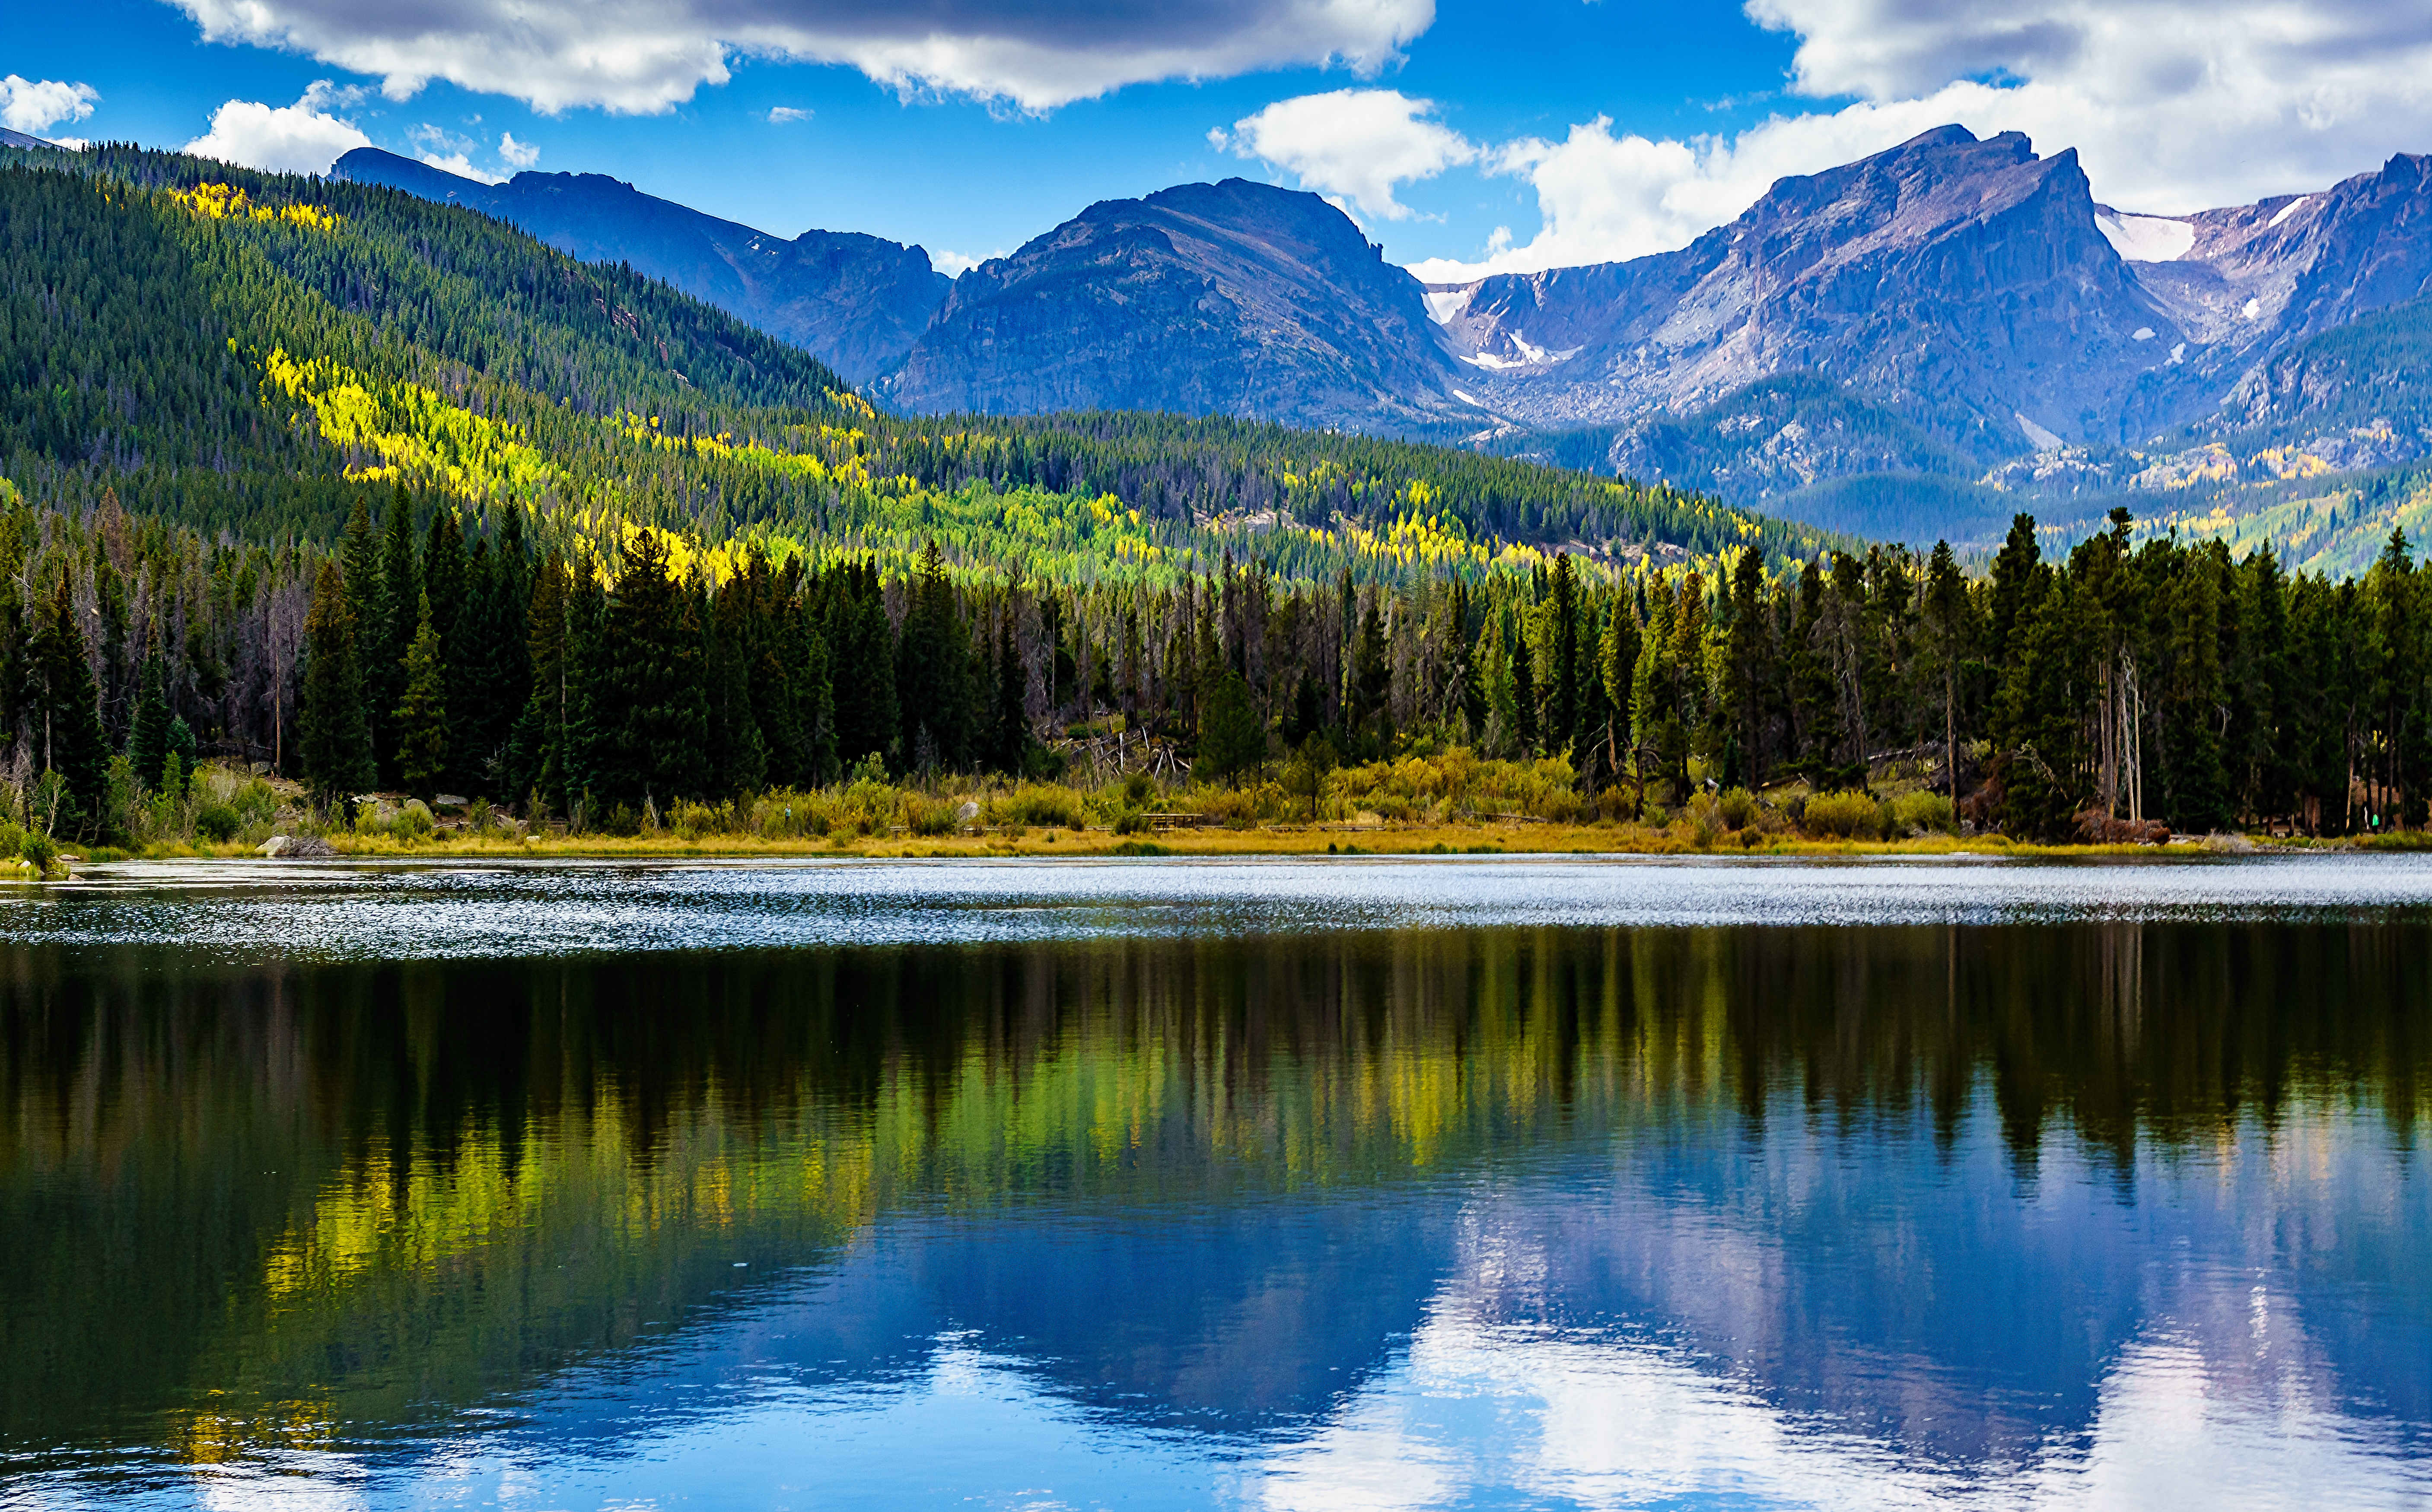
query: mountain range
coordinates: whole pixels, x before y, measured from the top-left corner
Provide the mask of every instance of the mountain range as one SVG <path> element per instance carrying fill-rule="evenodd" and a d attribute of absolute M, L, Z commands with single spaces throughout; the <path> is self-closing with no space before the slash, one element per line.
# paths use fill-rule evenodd
<path fill-rule="evenodd" d="M 858 233 L 809 230 L 789 241 L 640 193 L 631 185 L 602 175 L 527 172 L 495 186 L 367 146 L 347 152 L 333 166 L 331 177 L 387 187 L 486 212 L 583 261 L 623 262 L 818 356 L 849 382 L 862 384 L 898 361 L 949 292 L 951 281 L 933 268 L 925 251 Z"/>
<path fill-rule="evenodd" d="M 2101 204 L 2072 150 L 2041 157 L 2016 132 L 1981 139 L 1953 125 L 1829 172 L 1781 179 L 1746 213 L 1678 250 L 1619 262 L 1429 286 L 1387 260 L 1346 214 L 1318 196 L 1235 179 L 1096 204 L 1017 250 L 948 281 L 918 247 L 822 230 L 788 241 L 692 211 L 599 176 L 529 173 L 491 187 L 367 148 L 346 155 L 333 173 L 485 210 L 581 258 L 629 262 L 819 355 L 876 402 L 908 412 L 1160 410 L 1444 441 L 1673 482 L 1839 527 L 1880 530 L 1904 499 L 1996 529 L 2019 501 L 2087 512 L 2115 496 L 2158 491 L 2176 505 L 2233 484 L 2282 485 L 2407 462 L 2432 448 L 2422 358 L 2432 355 L 2432 158 L 2407 155 L 2326 190 L 2170 218 Z"/>

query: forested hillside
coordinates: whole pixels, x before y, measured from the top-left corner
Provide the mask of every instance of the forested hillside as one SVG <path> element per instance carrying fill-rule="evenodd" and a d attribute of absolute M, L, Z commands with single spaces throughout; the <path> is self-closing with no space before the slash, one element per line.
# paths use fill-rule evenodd
<path fill-rule="evenodd" d="M 1519 461 L 1232 421 L 1114 414 L 994 420 L 879 414 L 811 360 L 643 278 L 571 262 L 500 224 L 376 188 L 246 175 L 173 156 L 108 149 L 75 159 L 19 153 L 0 172 L 0 714 L 11 806 L 60 833 L 133 835 L 177 810 L 192 760 L 210 751 L 276 764 L 337 807 L 374 784 L 481 797 L 583 826 L 623 828 L 678 803 L 722 803 L 853 780 L 1057 771 L 1077 740 L 1267 808 L 1319 807 L 1339 761 L 1449 802 L 1441 774 L 1475 758 L 1526 763 L 1535 804 L 1611 815 L 1662 814 L 1790 778 L 1821 794 L 1923 770 L 1978 822 L 2041 838 L 2280 820 L 2332 832 L 2422 819 L 2432 722 L 2432 585 L 2397 539 L 2360 580 L 2285 575 L 2270 554 L 2134 537 L 2124 518 L 2052 565 L 2023 519 L 1984 580 L 1967 580 L 1955 559 L 1825 538 L 1712 503 Z"/>
<path fill-rule="evenodd" d="M 84 508 L 110 490 L 129 511 L 258 539 L 331 540 L 346 513 L 349 483 L 398 479 L 475 511 L 486 531 L 510 503 L 526 512 L 532 538 L 614 559 L 623 523 L 666 527 L 701 549 L 750 540 L 773 555 L 876 552 L 900 570 L 934 537 L 957 572 L 1020 570 L 1063 581 L 1212 567 L 1228 551 L 1288 576 L 1485 565 L 1562 544 L 1619 561 L 1653 550 L 1705 555 L 1749 539 L 1784 561 L 1818 539 L 1698 497 L 1442 450 L 1223 422 L 1089 415 L 1018 422 L 902 422 L 872 411 L 811 357 L 622 268 L 583 265 L 487 217 L 374 186 L 255 175 L 175 155 L 106 147 L 82 155 L 11 153 L 0 181 L 0 271 L 8 302 L 0 341 L 10 396 L 0 466 L 37 500 Z"/>

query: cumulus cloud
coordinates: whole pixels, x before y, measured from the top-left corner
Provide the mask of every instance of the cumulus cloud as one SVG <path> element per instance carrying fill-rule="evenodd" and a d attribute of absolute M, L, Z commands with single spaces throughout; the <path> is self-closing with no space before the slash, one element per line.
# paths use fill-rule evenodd
<path fill-rule="evenodd" d="M 2314 189 L 2376 166 L 2392 152 L 2432 149 L 2432 31 L 2417 9 L 2365 0 L 2324 0 L 2298 8 L 2266 0 L 2011 0 L 1924 7 L 1901 0 L 1749 0 L 1748 12 L 1759 24 L 1798 35 L 1793 89 L 1825 108 L 1775 117 L 1740 134 L 1661 141 L 1621 132 L 1603 120 L 1573 126 L 1564 140 L 1509 143 L 1481 156 L 1481 169 L 1526 178 L 1537 196 L 1544 229 L 1524 244 L 1485 247 L 1476 261 L 1434 260 L 1413 270 L 1438 281 L 1617 259 L 1675 247 L 1740 213 L 1780 176 L 1816 172 L 1953 121 L 1982 135 L 2019 129 L 2046 154 L 2075 146 L 2099 197 L 2122 208 L 2165 215 Z"/>
<path fill-rule="evenodd" d="M 540 152 L 536 145 L 519 142 L 510 133 L 501 133 L 498 155 L 503 163 L 517 169 L 532 169 L 539 162 Z"/>
<path fill-rule="evenodd" d="M 1392 90 L 1343 90 L 1284 100 L 1237 123 L 1231 132 L 1210 131 L 1211 143 L 1245 159 L 1258 159 L 1292 173 L 1301 183 L 1368 217 L 1403 221 L 1413 213 L 1394 195 L 1397 185 L 1432 178 L 1450 166 L 1476 160 L 1479 150 L 1457 132 L 1427 117 L 1437 109 L 1432 101 L 1410 99 Z"/>
<path fill-rule="evenodd" d="M 974 256 L 942 249 L 931 255 L 933 268 L 952 277 L 958 277 L 964 273 L 987 261 L 1009 256 L 1007 249 L 1001 248 L 989 253 Z"/>
<path fill-rule="evenodd" d="M 34 81 L 10 73 L 0 80 L 0 126 L 28 134 L 40 135 L 55 125 L 90 118 L 100 95 L 88 84 L 50 80 Z"/>
<path fill-rule="evenodd" d="M 275 108 L 257 102 L 230 99 L 213 111 L 209 133 L 185 144 L 186 153 L 267 171 L 310 174 L 326 173 L 336 158 L 354 148 L 370 145 L 369 138 L 352 123 L 330 113 L 349 101 L 347 92 L 334 90 L 326 80 L 312 84 L 296 105 Z"/>
<path fill-rule="evenodd" d="M 524 100 L 546 112 L 593 105 L 630 114 L 662 111 L 691 98 L 699 86 L 726 83 L 732 57 L 749 55 L 848 65 L 901 92 L 934 91 L 1043 110 L 1142 81 L 1222 77 L 1270 67 L 1336 63 L 1372 76 L 1433 22 L 1433 0 L 1174 0 L 1154 6 L 1113 0 L 1047 5 L 1010 0 L 915 0 L 881 7 L 855 0 L 527 0 L 510 8 L 466 5 L 365 7 L 352 0 L 176 0 L 210 39 L 287 48 L 380 79 L 390 98 L 408 99 L 433 77 Z"/>
<path fill-rule="evenodd" d="M 505 176 L 478 165 L 473 161 L 473 155 L 481 150 L 481 143 L 470 137 L 457 134 L 438 126 L 425 123 L 411 129 L 406 135 L 418 161 L 443 172 L 486 184 L 505 182 Z"/>
<path fill-rule="evenodd" d="M 813 118 L 814 112 L 811 109 L 787 107 L 776 107 L 769 109 L 767 119 L 773 125 L 786 125 L 807 121 Z"/>

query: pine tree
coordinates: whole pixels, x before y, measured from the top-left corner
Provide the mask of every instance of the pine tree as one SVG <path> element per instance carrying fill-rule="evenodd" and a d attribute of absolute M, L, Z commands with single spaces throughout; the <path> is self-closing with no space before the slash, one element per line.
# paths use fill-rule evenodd
<path fill-rule="evenodd" d="M 837 759 L 849 769 L 871 755 L 885 757 L 896 754 L 899 732 L 895 637 L 882 600 L 875 566 L 848 566 L 833 580 L 828 622 Z"/>
<path fill-rule="evenodd" d="M 364 636 L 368 649 L 363 659 L 363 674 L 375 745 L 384 777 L 394 780 L 397 773 L 398 736 L 394 725 L 394 712 L 403 697 L 404 658 L 417 629 L 421 589 L 412 536 L 412 502 L 401 480 L 395 486 L 380 537 L 377 595 L 366 594 L 380 617 Z"/>
<path fill-rule="evenodd" d="M 945 573 L 941 552 L 933 539 L 929 542 L 910 590 L 907 611 L 896 662 L 896 690 L 901 701 L 901 745 L 908 764 L 918 765 L 924 737 L 937 764 L 956 770 L 970 764 L 973 719 L 970 639 Z"/>
<path fill-rule="evenodd" d="M 605 738 L 593 774 L 600 802 L 640 810 L 707 794 L 712 775 L 708 760 L 710 710 L 698 603 L 688 587 L 671 574 L 665 545 L 656 532 L 644 531 L 630 542 L 606 610 L 604 661 L 590 693 L 591 712 Z"/>
<path fill-rule="evenodd" d="M 1018 775 L 1025 769 L 1031 738 L 1026 711 L 1027 676 L 1013 631 L 1014 605 L 1009 601 L 1000 615 L 994 658 L 995 674 L 989 718 L 988 764 L 1002 771 Z"/>
<path fill-rule="evenodd" d="M 353 497 L 342 543 L 341 557 L 347 610 L 353 626 L 359 677 L 363 684 L 364 729 L 376 750 L 385 706 L 380 703 L 375 673 L 388 612 L 380 563 L 380 539 L 373 521 L 368 496 L 359 491 Z"/>
<path fill-rule="evenodd" d="M 712 794 L 737 798 L 764 788 L 768 780 L 771 742 L 764 732 L 758 704 L 754 697 L 754 671 L 761 660 L 758 590 L 766 587 L 765 570 L 755 562 L 714 596 L 705 613 L 701 613 L 709 724 L 708 781 Z"/>
<path fill-rule="evenodd" d="M 1953 801 L 1958 798 L 1958 747 L 1960 672 L 1967 627 L 1968 591 L 1949 542 L 1939 540 L 1930 560 L 1924 596 L 1924 609 L 1931 665 L 1939 676 L 1945 781 Z"/>
<path fill-rule="evenodd" d="M 1598 644 L 1598 682 L 1606 700 L 1607 715 L 1602 737 L 1605 743 L 1607 770 L 1617 780 L 1624 770 L 1633 767 L 1635 742 L 1630 727 L 1633 680 L 1641 647 L 1640 629 L 1635 613 L 1632 595 L 1626 590 L 1613 596 Z"/>
<path fill-rule="evenodd" d="M 1200 718 L 1197 763 L 1208 777 L 1228 781 L 1238 787 L 1241 775 L 1262 766 L 1267 754 L 1266 732 L 1241 676 L 1228 667 L 1218 677 Z"/>
<path fill-rule="evenodd" d="M 563 815 L 566 811 L 565 753 L 566 706 L 569 694 L 566 636 L 566 573 L 562 560 L 553 550 L 535 571 L 521 633 L 528 690 L 510 737 L 506 780 L 509 797 L 521 799 L 532 798 Z"/>
<path fill-rule="evenodd" d="M 1510 683 L 1512 701 L 1512 753 L 1525 759 L 1536 756 L 1540 750 L 1540 712 L 1535 666 L 1528 634 L 1523 630 L 1510 636 L 1511 670 Z"/>
<path fill-rule="evenodd" d="M 134 772 L 144 778 L 156 777 L 161 772 L 167 748 L 169 713 L 165 692 L 165 676 L 162 661 L 156 648 L 144 661 L 139 696 L 129 735 L 127 753 Z"/>
<path fill-rule="evenodd" d="M 1363 742 L 1378 741 L 1380 732 L 1375 725 L 1386 710 L 1391 682 L 1391 664 L 1388 657 L 1385 630 L 1377 596 L 1372 596 L 1362 615 L 1354 652 L 1351 715 L 1351 731 Z"/>
<path fill-rule="evenodd" d="M 437 794 L 439 781 L 446 772 L 449 748 L 449 730 L 446 699 L 446 671 L 427 594 L 419 596 L 417 629 L 404 659 L 404 688 L 394 716 L 397 736 L 398 772 L 405 790 L 427 800 Z"/>
<path fill-rule="evenodd" d="M 355 647 L 355 624 L 338 563 L 326 559 L 320 563 L 306 623 L 307 662 L 300 720 L 301 750 L 306 784 L 317 802 L 345 804 L 377 778 L 363 715 L 363 691 Z"/>
<path fill-rule="evenodd" d="M 1579 727 L 1582 664 L 1579 623 L 1580 606 L 1575 567 L 1566 552 L 1557 554 L 1550 579 L 1550 593 L 1546 607 L 1551 621 L 1548 627 L 1549 680 L 1545 707 L 1546 726 L 1544 735 L 1546 750 L 1566 755 L 1573 752 Z"/>
<path fill-rule="evenodd" d="M 65 781 L 72 809 L 59 817 L 70 833 L 98 837 L 108 818 L 105 810 L 110 755 L 98 710 L 98 692 L 77 621 L 68 573 L 63 564 L 28 651 L 37 737 L 42 742 L 38 754 L 44 771 L 57 771 Z"/>
<path fill-rule="evenodd" d="M 778 611 L 782 617 L 777 656 L 785 672 L 784 695 L 791 709 L 786 722 L 794 764 L 784 780 L 797 786 L 819 785 L 834 781 L 837 768 L 837 734 L 828 642 L 820 628 L 820 613 L 813 596 L 790 565 L 779 595 Z"/>

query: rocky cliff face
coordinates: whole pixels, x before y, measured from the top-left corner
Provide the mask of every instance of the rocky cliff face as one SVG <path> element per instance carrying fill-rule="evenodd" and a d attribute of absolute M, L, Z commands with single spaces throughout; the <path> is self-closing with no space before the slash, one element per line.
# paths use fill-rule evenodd
<path fill-rule="evenodd" d="M 1019 249 L 964 275 L 899 370 L 875 385 L 876 395 L 906 411 L 1007 413 L 1140 408 L 1192 414 L 1221 413 L 1392 434 L 1430 435 L 1475 428 L 1485 417 L 1453 392 L 1454 372 L 1417 280 L 1381 257 L 1345 215 L 1317 196 L 1234 179 L 1168 189 L 1141 199 L 1102 202 Z"/>
<path fill-rule="evenodd" d="M 2016 133 L 1981 141 L 1951 126 L 1826 174 L 1783 179 L 1743 216 L 1680 251 L 1628 262 L 1430 289 L 1431 302 L 1460 359 L 1478 375 L 1478 395 L 1521 422 L 1537 427 L 1618 422 L 1659 412 L 1691 412 L 1773 375 L 1808 370 L 1841 380 L 1968 449 L 1989 457 L 2058 439 L 2117 442 L 2149 418 L 2151 397 L 2186 339 L 2167 309 L 2140 287 L 2098 226 L 2089 186 L 2071 151 L 2043 160 Z"/>
<path fill-rule="evenodd" d="M 460 203 L 501 218 L 580 260 L 628 262 L 769 333 L 813 352 L 849 381 L 861 384 L 899 361 L 923 328 L 952 282 L 933 269 L 924 251 L 860 234 L 811 230 L 788 241 L 642 193 L 629 184 L 600 175 L 524 173 L 496 187 L 466 179 L 378 149 L 359 147 L 338 160 L 332 176 L 392 187 L 430 199 Z"/>
<path fill-rule="evenodd" d="M 2397 155 L 2377 173 L 2358 176 L 2321 193 L 2276 198 L 2183 217 L 2151 217 L 2103 210 L 2104 229 L 2130 258 L 2133 274 L 2197 344 L 2187 362 L 2192 384 L 2187 407 L 2209 429 L 2271 426 L 2305 412 L 2345 407 L 2335 393 L 2350 383 L 2405 379 L 2407 361 L 2353 364 L 2356 343 L 2334 343 L 2326 352 L 2317 339 L 2432 294 L 2432 157 Z"/>

